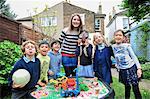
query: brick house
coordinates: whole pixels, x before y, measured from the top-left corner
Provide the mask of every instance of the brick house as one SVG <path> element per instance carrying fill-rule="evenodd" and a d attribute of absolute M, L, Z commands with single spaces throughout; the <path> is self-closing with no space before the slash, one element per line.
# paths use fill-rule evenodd
<path fill-rule="evenodd" d="M 70 19 L 71 15 L 74 13 L 79 13 L 82 19 L 83 23 L 85 29 L 91 33 L 97 32 L 101 32 L 104 33 L 104 20 L 106 15 L 104 14 L 102 14 L 101 7 L 101 5 L 99 5 L 99 13 L 96 13 L 91 11 L 74 5 L 63 1 L 47 9 L 46 9 L 42 12 L 34 16 L 30 17 L 28 17 L 16 20 L 18 21 L 25 25 L 25 24 L 35 29 L 37 29 L 41 31 L 42 33 L 47 34 L 54 38 L 58 38 L 63 28 L 68 26 Z M 29 22 L 30 20 L 30 24 Z"/>

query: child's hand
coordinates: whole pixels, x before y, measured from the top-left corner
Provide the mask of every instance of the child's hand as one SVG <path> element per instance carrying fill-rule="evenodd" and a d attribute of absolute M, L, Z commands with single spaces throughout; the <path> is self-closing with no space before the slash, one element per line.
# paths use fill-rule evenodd
<path fill-rule="evenodd" d="M 46 80 L 46 84 L 48 84 L 48 80 Z"/>
<path fill-rule="evenodd" d="M 82 39 L 78 39 L 78 46 L 80 46 L 82 41 Z"/>
<path fill-rule="evenodd" d="M 22 88 L 24 86 L 18 85 L 13 82 L 12 87 L 13 88 Z"/>
<path fill-rule="evenodd" d="M 138 69 L 137 72 L 138 78 L 140 78 L 142 74 L 142 70 L 140 69 Z"/>
<path fill-rule="evenodd" d="M 89 44 L 89 43 L 88 39 L 86 39 L 84 44 L 85 46 Z"/>
<path fill-rule="evenodd" d="M 54 75 L 54 72 L 50 70 L 49 69 L 48 73 L 50 76 Z"/>
<path fill-rule="evenodd" d="M 42 87 L 46 86 L 46 84 L 40 81 L 37 83 Z"/>

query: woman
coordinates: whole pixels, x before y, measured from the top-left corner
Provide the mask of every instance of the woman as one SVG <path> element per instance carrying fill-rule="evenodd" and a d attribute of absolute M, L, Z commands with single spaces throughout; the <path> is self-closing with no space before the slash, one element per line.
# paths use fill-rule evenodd
<path fill-rule="evenodd" d="M 78 44 L 79 35 L 82 30 L 83 27 L 81 18 L 79 14 L 73 14 L 70 20 L 70 25 L 66 28 L 63 29 L 61 35 L 59 39 L 61 43 L 61 48 L 62 60 L 62 64 L 64 67 L 67 78 L 69 76 L 75 76 L 75 72 L 73 71 L 76 67 L 77 68 L 78 61 L 77 57 L 75 53 L 76 48 Z"/>

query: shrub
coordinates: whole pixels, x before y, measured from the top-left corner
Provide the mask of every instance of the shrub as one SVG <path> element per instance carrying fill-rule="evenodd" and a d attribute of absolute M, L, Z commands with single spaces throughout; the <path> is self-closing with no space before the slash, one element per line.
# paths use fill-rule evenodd
<path fill-rule="evenodd" d="M 138 57 L 139 62 L 142 64 L 146 63 L 147 62 L 148 62 L 146 58 L 147 57 L 142 56 L 144 57 Z"/>
<path fill-rule="evenodd" d="M 143 79 L 149 79 L 150 81 L 150 63 L 148 64 L 143 64 L 142 67 L 143 75 Z"/>
<path fill-rule="evenodd" d="M 22 54 L 20 47 L 20 46 L 12 42 L 6 40 L 2 42 L 0 42 L 0 83 L 1 85 L 9 83 L 8 82 L 8 76 L 14 64 Z"/>

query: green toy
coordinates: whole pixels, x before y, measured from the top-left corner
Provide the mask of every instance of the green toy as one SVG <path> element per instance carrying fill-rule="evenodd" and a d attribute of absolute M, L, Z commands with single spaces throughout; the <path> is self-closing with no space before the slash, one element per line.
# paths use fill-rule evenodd
<path fill-rule="evenodd" d="M 87 85 L 85 84 L 80 84 L 79 86 L 81 91 L 88 91 L 89 89 Z"/>

